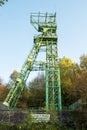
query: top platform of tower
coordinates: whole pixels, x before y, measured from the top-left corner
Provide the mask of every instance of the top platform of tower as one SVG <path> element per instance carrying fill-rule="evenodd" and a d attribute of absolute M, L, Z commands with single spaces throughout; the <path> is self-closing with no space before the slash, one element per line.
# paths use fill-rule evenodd
<path fill-rule="evenodd" d="M 55 32 L 57 28 L 56 19 L 56 13 L 53 14 L 49 13 L 51 14 L 47 13 L 31 13 L 30 20 L 30 22 L 38 32 L 43 32 L 44 27 L 45 28 L 50 29 L 54 32 L 53 33 Z"/>

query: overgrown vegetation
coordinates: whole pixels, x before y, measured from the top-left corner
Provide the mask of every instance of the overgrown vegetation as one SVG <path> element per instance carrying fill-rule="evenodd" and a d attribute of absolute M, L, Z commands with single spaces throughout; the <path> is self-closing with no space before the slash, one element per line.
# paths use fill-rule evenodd
<path fill-rule="evenodd" d="M 40 122 L 36 121 L 36 119 L 32 116 L 33 112 L 29 112 L 29 113 L 25 119 L 24 119 L 22 123 L 18 125 L 14 125 L 10 124 L 8 125 L 4 124 L 0 124 L 0 130 L 86 130 L 87 127 L 83 124 L 81 125 L 82 124 L 78 124 L 78 123 L 76 120 L 75 126 L 66 125 L 68 126 L 59 123 L 59 121 L 57 113 L 53 110 L 53 105 L 52 108 L 48 111 L 46 112 L 49 113 L 50 113 L 50 120 L 47 122 Z M 74 117 L 75 116 L 78 114 L 74 113 Z M 73 118 L 77 118 L 78 121 L 79 117 L 78 118 L 76 117 Z"/>
<path fill-rule="evenodd" d="M 87 101 L 87 55 L 82 55 L 80 58 L 80 63 L 79 65 L 71 60 L 71 59 L 64 57 L 59 60 L 60 69 L 61 75 L 61 82 L 62 94 L 62 98 L 63 108 L 67 107 L 71 104 L 75 102 L 79 99 L 83 99 L 83 100 Z M 22 94 L 18 103 L 18 108 L 36 108 L 45 107 L 45 79 L 44 75 L 39 75 L 41 76 L 37 77 L 30 82 L 27 86 Z M 11 82 L 12 84 L 15 80 L 19 72 L 15 71 L 12 74 L 11 73 L 9 85 L 8 83 L 5 87 L 5 84 L 4 86 L 1 79 L 0 82 L 0 102 L 3 102 L 7 94 L 11 88 Z"/>
<path fill-rule="evenodd" d="M 83 99 L 83 100 L 87 101 L 87 59 L 87 55 L 82 55 L 80 59 L 80 64 L 74 63 L 71 59 L 64 57 L 63 58 L 59 60 L 61 73 L 61 79 L 62 97 L 63 109 L 67 108 L 69 105 L 73 103 L 79 99 Z M 43 75 L 39 75 L 41 76 L 35 78 L 32 82 L 28 84 L 21 96 L 17 106 L 19 108 L 27 109 L 25 108 L 36 108 L 36 109 L 41 107 L 45 107 L 45 78 Z M 8 130 L 12 129 L 11 130 L 15 128 L 15 130 L 18 129 L 18 130 L 22 128 L 22 129 L 27 130 L 27 129 L 34 130 L 40 129 L 45 130 L 65 130 L 73 130 L 71 127 L 70 129 L 67 125 L 67 128 L 62 128 L 57 125 L 54 123 L 54 119 L 56 119 L 56 118 L 55 114 L 53 114 L 50 122 L 48 123 L 33 123 L 30 121 L 29 123 L 30 117 L 30 115 L 26 120 L 27 123 L 28 121 L 27 127 L 31 127 L 29 128 L 24 128 L 26 127 L 24 124 L 24 123 L 19 127 L 20 126 L 16 126 L 0 125 L 0 129 Z M 3 84 L 3 82 L 1 78 L 0 80 L 0 102 L 3 102 L 6 97 L 7 94 L 11 88 L 11 85 L 9 88 L 8 85 Z M 15 70 L 12 75 L 11 73 L 10 80 L 10 81 L 14 82 L 15 79 L 18 74 Z M 87 102 L 84 104 L 82 104 L 86 110 L 87 108 Z M 80 130 L 85 130 L 84 125 L 80 127 Z M 79 130 L 79 124 L 78 123 L 76 124 L 78 128 L 74 128 Z M 50 109 L 51 114 L 53 113 Z M 57 119 L 58 121 L 58 118 Z"/>

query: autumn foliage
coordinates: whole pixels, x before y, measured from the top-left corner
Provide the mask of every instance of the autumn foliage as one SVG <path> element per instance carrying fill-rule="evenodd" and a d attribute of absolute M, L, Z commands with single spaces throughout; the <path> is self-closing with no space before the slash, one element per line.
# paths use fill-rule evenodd
<path fill-rule="evenodd" d="M 62 94 L 62 103 L 64 108 L 67 107 L 73 103 L 80 99 L 85 99 L 87 102 L 87 55 L 82 55 L 80 58 L 80 64 L 78 64 L 72 61 L 70 58 L 64 57 L 60 59 L 58 65 L 59 63 L 60 69 L 61 84 Z M 17 107 L 22 108 L 36 108 L 45 107 L 45 77 L 44 75 L 40 75 L 34 79 L 30 82 L 28 83 L 23 92 L 18 103 Z M 11 87 L 5 87 L 9 85 L 3 85 L 1 81 L 0 84 L 0 102 L 3 102 L 8 92 Z M 18 72 L 14 70 L 10 77 L 11 82 L 15 82 L 17 75 L 18 77 Z"/>
<path fill-rule="evenodd" d="M 7 95 L 8 91 L 9 91 L 7 87 L 6 87 L 2 84 L 0 82 L 0 102 L 3 102 Z"/>

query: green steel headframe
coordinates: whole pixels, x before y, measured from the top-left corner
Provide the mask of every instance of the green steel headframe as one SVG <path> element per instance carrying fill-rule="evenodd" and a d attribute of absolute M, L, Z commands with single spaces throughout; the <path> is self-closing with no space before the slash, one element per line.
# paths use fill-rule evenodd
<path fill-rule="evenodd" d="M 49 14 L 47 13 L 43 14 L 37 13 L 39 14 L 34 13 L 36 14 L 31 14 L 31 22 L 34 27 L 37 31 L 42 33 L 42 34 L 38 36 L 33 40 L 40 42 L 41 42 L 41 46 L 46 46 L 46 105 L 47 109 L 49 109 L 51 104 L 53 104 L 55 108 L 56 109 L 61 110 L 62 108 L 61 98 L 61 94 L 60 77 L 60 70 L 58 64 L 58 50 L 57 45 L 58 47 L 57 43 L 58 41 L 57 34 L 56 30 L 57 31 L 56 14 L 57 13 L 53 14 Z"/>
<path fill-rule="evenodd" d="M 21 70 L 16 80 L 12 85 L 12 88 L 6 98 L 3 104 L 7 106 L 9 108 L 15 108 L 17 104 L 19 98 L 25 86 L 26 80 L 28 79 L 30 72 L 34 70 L 35 68 L 35 63 L 36 65 L 40 65 L 45 68 L 46 80 L 46 105 L 47 109 L 49 109 L 51 104 L 53 104 L 55 109 L 60 110 L 62 109 L 61 96 L 60 76 L 60 70 L 58 64 L 58 52 L 57 43 L 58 41 L 57 34 L 56 13 L 55 14 L 51 14 L 45 13 L 46 14 L 38 13 L 32 13 L 30 17 L 30 21 L 31 23 L 34 27 L 40 34 L 34 37 L 34 45 L 23 65 Z M 41 48 L 41 47 L 45 47 L 46 57 L 46 61 L 44 62 L 37 62 L 36 59 L 39 52 Z"/>

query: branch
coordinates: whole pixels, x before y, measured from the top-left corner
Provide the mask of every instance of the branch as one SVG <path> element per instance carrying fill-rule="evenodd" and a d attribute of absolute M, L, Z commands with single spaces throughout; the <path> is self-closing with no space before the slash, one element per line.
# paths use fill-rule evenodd
<path fill-rule="evenodd" d="M 0 6 L 4 5 L 6 1 L 7 3 L 8 1 L 8 0 L 0 0 Z"/>

